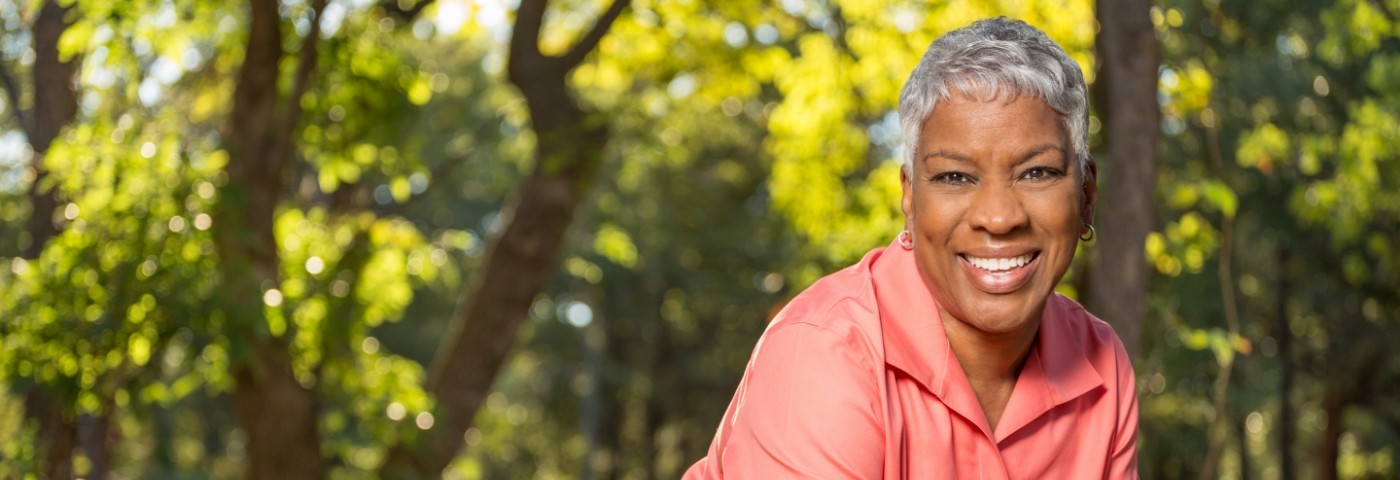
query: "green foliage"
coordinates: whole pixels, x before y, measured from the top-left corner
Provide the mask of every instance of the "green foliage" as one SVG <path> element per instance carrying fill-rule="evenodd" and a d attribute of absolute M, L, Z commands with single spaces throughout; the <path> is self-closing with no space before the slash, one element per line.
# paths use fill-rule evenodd
<path fill-rule="evenodd" d="M 68 203 L 61 208 L 65 229 L 36 260 L 11 259 L 6 274 L 0 274 L 0 307 L 8 320 L 0 326 L 4 347 L 0 362 L 3 377 L 29 387 L 41 387 L 57 395 L 67 415 L 106 415 L 128 409 L 162 408 L 200 389 L 215 393 L 228 387 L 226 346 L 212 333 L 220 327 L 220 316 L 210 308 L 208 299 L 218 293 L 213 274 L 212 241 L 208 233 L 213 187 L 207 180 L 223 165 L 220 153 L 203 150 L 200 137 L 183 137 L 164 125 L 180 125 L 172 112 L 159 112 L 126 114 L 73 126 L 45 154 L 46 167 L 55 172 L 53 186 Z"/>
<path fill-rule="evenodd" d="M 1166 156 L 1158 187 L 1162 228 L 1147 239 L 1148 258 L 1159 274 L 1152 291 L 1152 316 L 1163 320 L 1143 332 L 1152 359 L 1138 374 L 1148 385 L 1144 406 L 1146 438 L 1188 438 L 1214 423 L 1211 384 L 1221 365 L 1234 365 L 1223 421 L 1241 426 L 1225 445 L 1225 461 L 1214 474 L 1236 476 L 1249 464 L 1255 475 L 1278 475 L 1287 461 L 1296 475 L 1331 467 L 1313 454 L 1326 442 L 1354 443 L 1342 450 L 1336 467 L 1344 479 L 1393 473 L 1395 430 L 1345 421 L 1343 440 L 1324 436 L 1329 415 L 1372 415 L 1383 424 L 1396 425 L 1396 410 L 1367 401 L 1365 392 L 1396 380 L 1394 367 L 1375 368 L 1367 353 L 1394 340 L 1400 298 L 1395 293 L 1397 263 L 1389 252 L 1400 217 L 1393 195 L 1399 159 L 1393 149 L 1396 130 L 1393 90 L 1380 84 L 1391 68 L 1385 61 L 1398 47 L 1393 23 L 1400 10 L 1383 2 L 1289 2 L 1287 13 L 1262 14 L 1271 6 L 1189 1 L 1165 3 L 1153 12 L 1163 46 L 1162 91 Z M 1145 444 L 1144 475 L 1168 477 L 1196 476 L 1203 451 L 1183 449 L 1181 441 L 1170 447 Z M 1238 335 L 1226 329 L 1227 307 L 1241 318 Z M 1291 429 L 1295 444 L 1280 448 L 1278 434 Z M 1292 390 L 1280 392 L 1284 376 L 1294 377 Z M 1324 402 L 1336 402 L 1343 410 L 1326 412 Z M 1237 307 L 1226 301 L 1233 293 Z"/>
<path fill-rule="evenodd" d="M 71 339 L 65 336 L 79 332 L 99 343 L 77 348 L 106 358 L 93 364 L 118 369 L 125 362 L 116 353 L 132 347 L 132 363 L 143 366 L 153 353 L 151 349 L 187 321 L 184 318 L 207 319 L 211 317 L 203 301 L 215 288 L 209 279 L 209 254 L 212 248 L 207 232 L 212 190 L 204 179 L 223 165 L 220 155 L 196 151 L 199 139 L 180 139 L 155 119 L 139 125 L 132 115 L 73 127 L 43 157 L 48 169 L 73 175 L 51 175 L 62 197 L 71 200 L 61 209 L 65 222 L 65 232 L 51 243 L 44 255 L 31 263 L 20 259 L 11 261 L 13 279 L 5 284 L 8 310 L 21 320 L 8 325 L 23 331 L 30 327 L 38 330 L 6 338 L 20 341 L 31 333 L 55 342 L 54 348 Z M 86 362 L 69 356 L 76 352 L 51 352 L 57 357 L 13 351 L 21 370 L 30 362 L 52 371 L 58 365 L 78 365 Z M 65 377 L 77 374 L 73 367 L 59 367 Z M 197 322 L 189 325 L 200 330 L 208 327 Z M 82 381 L 90 389 L 95 377 Z M 53 374 L 40 374 L 45 379 L 55 378 Z M 101 370 L 86 372 L 101 376 Z"/>
<path fill-rule="evenodd" d="M 62 55 L 82 61 L 78 87 L 83 94 L 80 117 L 42 158 L 52 174 L 44 185 L 62 197 L 63 234 L 51 241 L 39 259 L 5 258 L 0 284 L 4 354 L 0 356 L 0 375 L 20 393 L 39 386 L 55 394 L 68 419 L 101 416 L 119 419 L 133 442 L 117 445 L 115 467 L 137 475 L 144 471 L 189 472 L 242 455 L 241 440 L 223 435 L 236 425 L 228 415 L 181 434 L 203 445 L 190 462 L 165 454 L 185 440 L 162 433 L 168 413 L 224 400 L 231 386 L 230 363 L 238 350 L 217 301 L 221 293 L 211 229 L 227 156 L 218 138 L 241 57 L 243 9 L 192 1 L 149 5 L 81 1 L 61 42 Z M 383 14 L 341 7 L 341 33 L 328 32 L 323 82 L 330 87 L 305 98 L 308 121 L 299 130 L 308 169 L 297 169 L 314 191 L 303 190 L 279 214 L 275 228 L 283 265 L 276 286 L 263 286 L 269 331 L 290 338 L 297 378 L 322 392 L 327 447 L 352 471 L 374 468 L 378 452 L 399 433 L 392 424 L 433 408 L 423 390 L 421 365 L 380 349 L 369 329 L 401 318 L 417 288 L 440 280 L 449 260 L 443 245 L 433 246 L 411 221 L 360 207 L 348 212 L 326 208 L 331 193 L 344 183 L 385 182 L 399 201 L 422 191 L 424 166 L 417 162 L 419 142 L 402 142 L 402 131 L 381 120 L 398 117 L 403 129 L 420 122 L 411 82 L 402 80 L 420 71 L 401 62 L 411 56 L 395 30 L 371 27 Z M 5 462 L 30 473 L 38 468 L 33 452 L 5 444 Z M 343 175 L 346 157 L 371 174 Z M 286 12 L 291 23 L 307 12 L 298 4 Z M 355 69 L 336 68 L 337 60 L 357 59 Z M 33 427 L 16 425 L 6 431 L 31 435 Z M 24 223 L 9 216 L 9 232 Z M 155 428 L 154 438 L 138 433 Z"/>

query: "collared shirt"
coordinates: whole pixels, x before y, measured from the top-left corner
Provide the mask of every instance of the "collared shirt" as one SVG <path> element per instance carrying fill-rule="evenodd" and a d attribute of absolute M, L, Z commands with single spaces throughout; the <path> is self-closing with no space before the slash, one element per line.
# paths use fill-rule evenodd
<path fill-rule="evenodd" d="M 918 272 L 912 252 L 894 246 L 869 252 L 861 262 L 820 280 L 790 302 L 771 323 L 754 350 L 744 376 L 705 457 L 686 471 L 685 480 L 716 479 L 854 478 L 865 479 L 1046 479 L 1136 478 L 1137 406 L 1133 368 L 1113 329 L 1069 299 L 1054 293 L 1047 301 L 1037 336 L 995 431 L 990 428 L 963 369 L 952 352 L 932 296 Z"/>

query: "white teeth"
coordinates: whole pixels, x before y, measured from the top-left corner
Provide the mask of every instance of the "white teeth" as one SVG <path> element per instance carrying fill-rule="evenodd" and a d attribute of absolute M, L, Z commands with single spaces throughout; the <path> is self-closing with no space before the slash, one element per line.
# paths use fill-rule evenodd
<path fill-rule="evenodd" d="M 991 271 L 1003 271 L 1024 266 L 1032 260 L 1034 254 L 1027 254 L 1009 258 L 983 258 L 968 256 L 964 256 L 971 264 L 980 269 Z"/>

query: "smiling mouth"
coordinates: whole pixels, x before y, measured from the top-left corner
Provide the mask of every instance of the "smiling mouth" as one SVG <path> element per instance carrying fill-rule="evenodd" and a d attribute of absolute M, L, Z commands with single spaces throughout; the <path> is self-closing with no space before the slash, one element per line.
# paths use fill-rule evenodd
<path fill-rule="evenodd" d="M 991 272 L 1000 272 L 1022 267 L 1032 262 L 1039 254 L 1039 252 L 1033 252 L 1014 257 L 994 258 L 975 257 L 970 255 L 962 254 L 961 257 L 973 266 L 979 269 Z"/>

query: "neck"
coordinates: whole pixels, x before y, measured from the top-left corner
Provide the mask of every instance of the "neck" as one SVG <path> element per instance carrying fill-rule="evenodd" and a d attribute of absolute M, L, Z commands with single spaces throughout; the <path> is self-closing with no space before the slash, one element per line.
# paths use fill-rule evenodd
<path fill-rule="evenodd" d="M 988 334 L 981 332 L 954 332 L 959 329 L 972 330 L 964 324 L 957 327 L 944 326 L 945 333 L 948 333 L 948 346 L 953 348 L 953 354 L 958 355 L 958 361 L 966 372 L 968 381 L 994 381 L 994 379 L 1007 379 L 1014 382 L 1017 376 L 1021 374 L 1021 365 L 1025 365 L 1026 355 L 1030 354 L 1030 345 L 1036 342 L 1036 329 L 1030 329 L 1026 332 L 1021 332 L 1002 334 Z"/>
<path fill-rule="evenodd" d="M 1034 322 L 1017 331 L 1001 333 L 991 333 L 978 330 L 941 312 L 944 316 L 944 328 L 949 344 L 982 408 L 990 429 L 993 433 L 1013 391 L 1017 380 L 1038 332 L 1039 321 Z"/>
<path fill-rule="evenodd" d="M 1039 321 L 1019 331 L 1000 333 L 990 333 L 979 331 L 960 322 L 944 322 L 944 328 L 951 347 L 971 382 L 981 382 L 1003 380 L 1015 381 L 1035 339 L 1038 329 Z"/>

